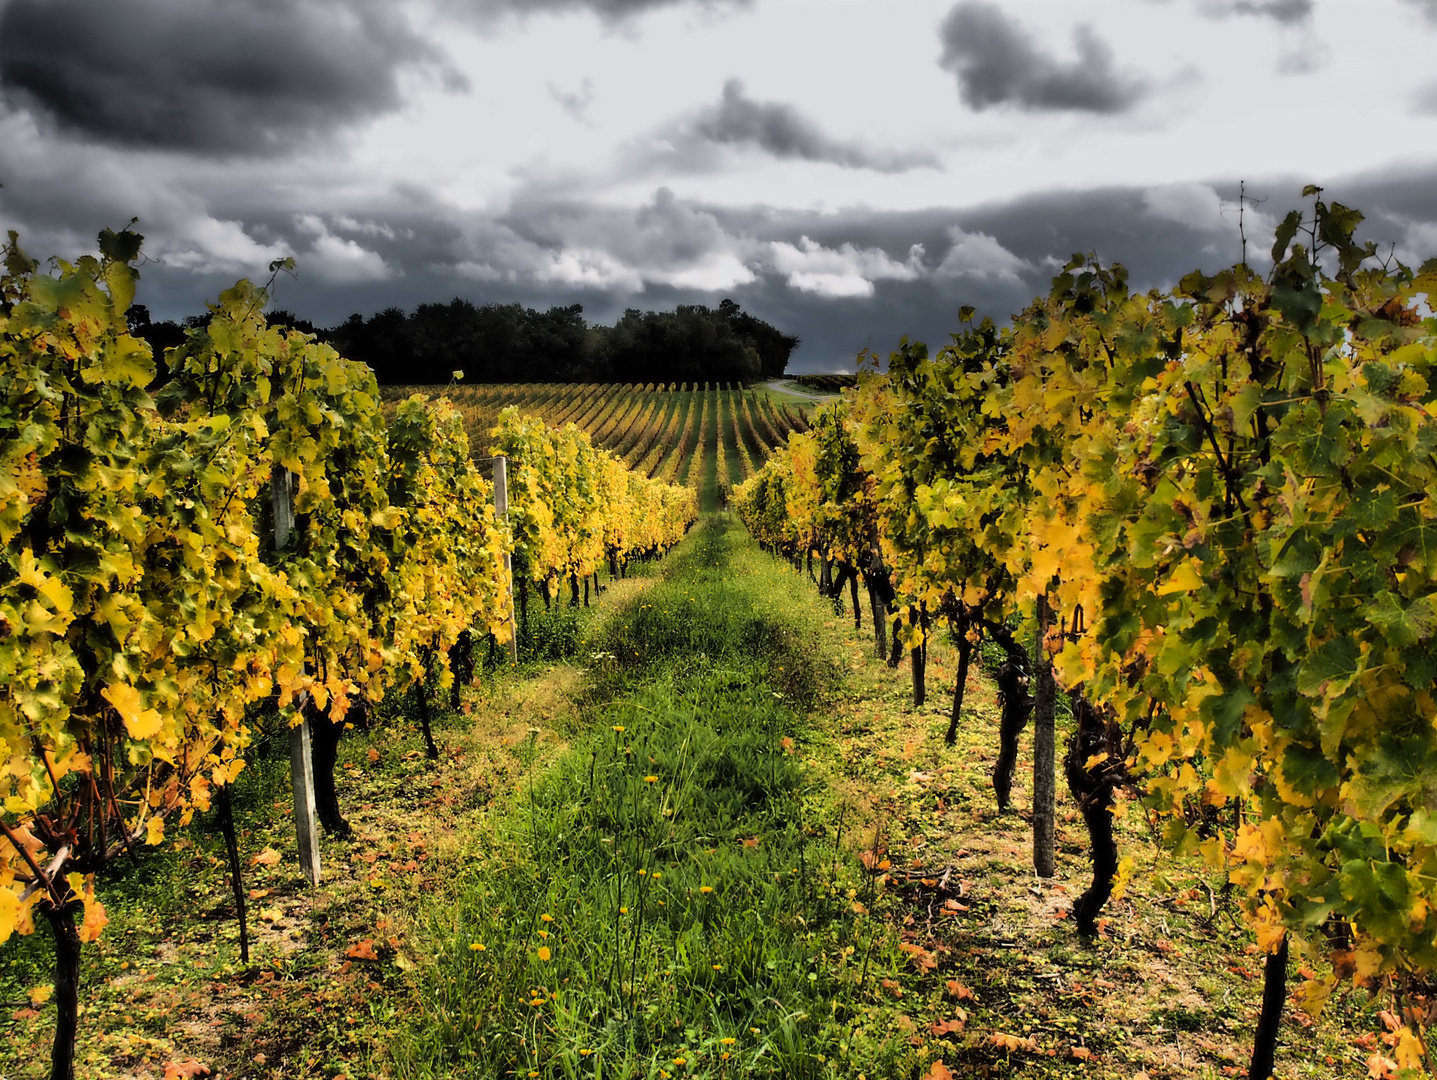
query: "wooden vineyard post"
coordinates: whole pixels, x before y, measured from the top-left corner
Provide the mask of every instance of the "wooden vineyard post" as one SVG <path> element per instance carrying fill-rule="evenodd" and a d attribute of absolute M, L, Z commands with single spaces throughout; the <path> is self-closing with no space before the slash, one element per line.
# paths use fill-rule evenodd
<path fill-rule="evenodd" d="M 321 873 L 310 741 L 311 735 L 306 712 L 308 693 L 300 697 L 300 723 L 289 730 L 294 817 L 301 870 L 312 885 L 318 885 Z M 293 501 L 295 476 L 285 468 L 275 468 L 271 488 L 274 523 L 274 543 L 276 551 L 282 551 L 288 546 L 294 527 Z"/>
<path fill-rule="evenodd" d="M 501 520 L 507 520 L 507 459 L 503 454 L 494 458 L 493 469 L 494 504 L 496 516 Z M 518 665 L 518 654 L 517 627 L 515 622 L 512 560 L 511 553 L 505 552 L 504 561 L 510 611 L 510 622 L 511 636 L 509 646 L 512 664 Z"/>
<path fill-rule="evenodd" d="M 1033 865 L 1038 877 L 1050 878 L 1055 875 L 1056 775 L 1055 717 L 1056 691 L 1051 658 L 1047 652 L 1045 642 L 1050 616 L 1046 595 L 1040 595 L 1037 604 L 1037 629 L 1033 655 L 1033 665 L 1035 682 L 1033 723 L 1034 727 L 1034 767 L 1032 797 L 1033 845 Z"/>

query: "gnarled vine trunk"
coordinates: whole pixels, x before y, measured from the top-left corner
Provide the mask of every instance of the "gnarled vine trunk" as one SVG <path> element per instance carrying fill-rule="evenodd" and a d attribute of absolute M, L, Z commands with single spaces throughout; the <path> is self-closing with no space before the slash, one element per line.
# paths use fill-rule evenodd
<path fill-rule="evenodd" d="M 78 1026 L 78 994 L 82 944 L 74 917 L 80 905 L 68 904 L 62 907 L 43 905 L 42 910 L 54 933 L 56 953 L 54 988 L 56 1020 L 51 1059 L 51 1080 L 74 1080 L 74 1055 Z"/>
<path fill-rule="evenodd" d="M 304 707 L 310 724 L 310 751 L 314 788 L 316 815 L 328 834 L 347 838 L 351 833 L 350 827 L 340 810 L 334 773 L 337 757 L 337 749 L 345 728 L 344 722 L 334 722 L 307 700 Z M 351 713 L 368 706 L 361 700 L 351 703 Z"/>
<path fill-rule="evenodd" d="M 1064 769 L 1069 788 L 1080 810 L 1089 834 L 1093 876 L 1088 888 L 1074 903 L 1072 913 L 1080 935 L 1091 936 L 1097 933 L 1096 917 L 1111 896 L 1113 878 L 1118 868 L 1118 852 L 1115 840 L 1112 810 L 1115 789 L 1124 777 L 1120 735 L 1116 725 L 1109 722 L 1081 694 L 1075 693 L 1073 698 L 1076 726 L 1064 760 Z"/>
<path fill-rule="evenodd" d="M 993 773 L 993 784 L 1000 812 L 1009 809 L 1011 792 L 1018 751 L 1018 741 L 1032 713 L 1034 702 L 1029 692 L 1030 668 L 1027 652 L 1005 627 L 988 626 L 989 636 L 1004 650 L 1006 658 L 996 673 L 1001 711 L 999 755 Z"/>
<path fill-rule="evenodd" d="M 1277 950 L 1267 954 L 1264 966 L 1264 986 L 1262 1004 L 1248 1076 L 1248 1080 L 1269 1080 L 1274 1070 L 1276 1044 L 1286 1000 L 1286 989 L 1289 946 L 1285 935 Z"/>
<path fill-rule="evenodd" d="M 945 736 L 946 744 L 952 746 L 955 742 L 965 695 L 973 645 L 968 635 L 971 622 L 965 609 L 960 608 L 955 628 L 959 658 L 950 723 Z"/>
<path fill-rule="evenodd" d="M 220 786 L 217 793 L 217 820 L 226 848 L 239 930 L 241 961 L 245 964 L 249 964 L 249 950 L 246 900 L 242 874 L 242 868 L 232 810 L 231 785 L 227 783 Z"/>

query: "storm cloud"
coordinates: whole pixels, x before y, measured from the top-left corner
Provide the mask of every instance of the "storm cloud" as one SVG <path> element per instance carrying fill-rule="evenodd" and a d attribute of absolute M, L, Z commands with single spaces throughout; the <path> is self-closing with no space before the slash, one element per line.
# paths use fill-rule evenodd
<path fill-rule="evenodd" d="M 1069 110 L 1096 113 L 1119 113 L 1133 107 L 1145 93 L 1142 81 L 1117 71 L 1111 49 L 1087 27 L 1077 27 L 1074 36 L 1076 58 L 1067 62 L 1043 52 L 1022 28 L 997 5 L 980 0 L 964 0 L 952 8 L 939 27 L 942 50 L 939 65 L 955 74 L 963 99 L 975 110 L 1004 105 L 1026 110 L 1044 111 Z"/>
<path fill-rule="evenodd" d="M 435 48 L 417 37 L 391 7 L 380 3 L 284 2 L 277 0 L 13 0 L 0 10 L 0 94 L 12 108 L 33 112 L 38 121 L 83 139 L 125 146 L 215 154 L 276 155 L 309 141 L 330 139 L 336 127 L 356 123 L 398 108 L 402 104 L 398 76 L 402 70 L 417 64 L 440 70 L 453 84 L 459 82 Z"/>
<path fill-rule="evenodd" d="M 917 167 L 938 167 L 937 159 L 928 154 L 889 152 L 830 137 L 814 122 L 788 104 L 757 101 L 747 96 L 740 80 L 730 79 L 724 84 L 719 104 L 702 112 L 689 128 L 690 135 L 713 144 L 755 148 L 781 159 L 796 159 L 885 172 L 900 172 Z"/>
<path fill-rule="evenodd" d="M 1437 171 L 1424 153 L 1437 99 L 1427 58 L 1437 0 L 1372 0 L 1374 18 L 1337 30 L 1336 10 L 1292 0 L 1175 0 L 1106 8 L 1077 32 L 1043 0 L 825 6 L 719 0 L 0 0 L 0 229 L 16 228 L 31 255 L 71 258 L 94 249 L 96 232 L 138 218 L 145 241 L 139 299 L 159 319 L 196 314 L 241 275 L 264 280 L 272 259 L 295 256 L 298 276 L 280 275 L 273 303 L 325 327 L 358 313 L 464 298 L 476 303 L 581 304 L 591 322 L 613 322 L 629 306 L 657 310 L 726 298 L 803 339 L 794 370 L 840 368 L 866 345 L 886 354 L 904 334 L 941 346 L 966 304 L 1002 322 L 1031 302 L 1074 251 L 1125 264 L 1134 288 L 1169 288 L 1194 267 L 1213 272 L 1239 259 L 1238 176 L 1248 179 L 1242 222 L 1255 266 L 1306 182 L 1367 213 L 1362 232 L 1412 266 L 1437 253 Z M 1218 157 L 1200 154 L 1237 114 L 1266 131 L 1361 130 L 1368 134 L 1346 180 L 1312 140 L 1250 140 L 1232 173 L 1208 174 Z M 1375 112 L 1358 97 L 1280 83 L 1289 55 L 1321 56 L 1323 47 L 1348 71 L 1384 70 L 1398 108 Z M 901 76 L 876 75 L 853 57 L 896 56 Z"/>
<path fill-rule="evenodd" d="M 543 13 L 588 12 L 608 23 L 622 23 L 649 12 L 667 8 L 687 6 L 704 9 L 741 8 L 750 6 L 753 0 L 447 0 L 448 10 L 487 22 L 507 16 L 520 17 Z"/>
<path fill-rule="evenodd" d="M 1266 17 L 1285 24 L 1295 24 L 1304 22 L 1310 18 L 1314 9 L 1314 0 L 1236 0 L 1228 5 L 1218 5 L 1215 10 L 1220 13 Z"/>

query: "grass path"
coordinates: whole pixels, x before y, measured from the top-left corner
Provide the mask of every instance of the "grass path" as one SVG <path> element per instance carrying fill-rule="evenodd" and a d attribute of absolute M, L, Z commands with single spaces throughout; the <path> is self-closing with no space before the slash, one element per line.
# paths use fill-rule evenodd
<path fill-rule="evenodd" d="M 723 1075 L 828 1076 L 826 1061 L 843 1059 L 855 1024 L 844 1003 L 868 960 L 872 982 L 889 973 L 891 957 L 872 958 L 873 937 L 846 892 L 859 884 L 828 804 L 797 753 L 804 726 L 796 706 L 812 705 L 827 674 L 812 653 L 812 613 L 785 611 L 773 593 L 787 584 L 773 564 L 757 564 L 750 544 L 731 524 L 711 516 L 667 563 L 662 577 L 602 629 L 588 711 L 600 718 L 545 778 L 519 800 L 506 828 L 490 839 L 450 898 L 434 907 L 431 1016 L 399 1051 L 401 1074 L 418 1076 Z M 870 1068 L 896 1069 L 903 1049 L 876 1038 L 863 1047 Z"/>

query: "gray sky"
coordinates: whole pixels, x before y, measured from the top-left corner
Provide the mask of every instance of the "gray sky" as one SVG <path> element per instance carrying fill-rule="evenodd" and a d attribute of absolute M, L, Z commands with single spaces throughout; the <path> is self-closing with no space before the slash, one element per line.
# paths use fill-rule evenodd
<path fill-rule="evenodd" d="M 1368 214 L 1365 232 L 1414 264 L 1437 253 L 1437 0 L 877 0 L 0 0 L 0 228 L 16 228 L 31 255 L 71 257 L 93 249 L 95 232 L 139 217 L 147 252 L 139 297 L 157 317 L 189 315 L 240 276 L 262 277 L 271 258 L 296 256 L 299 276 L 279 281 L 276 303 L 324 325 L 381 308 L 452 299 L 583 305 L 590 320 L 608 322 L 624 310 L 730 298 L 804 340 L 794 370 L 849 369 L 859 348 L 892 349 L 902 334 L 941 344 L 964 303 L 1003 320 L 1039 291 L 1075 250 L 1128 265 L 1135 286 L 1167 286 L 1192 268 L 1214 269 L 1238 259 L 1237 183 L 1262 202 L 1245 212 L 1253 263 L 1306 182 Z"/>

